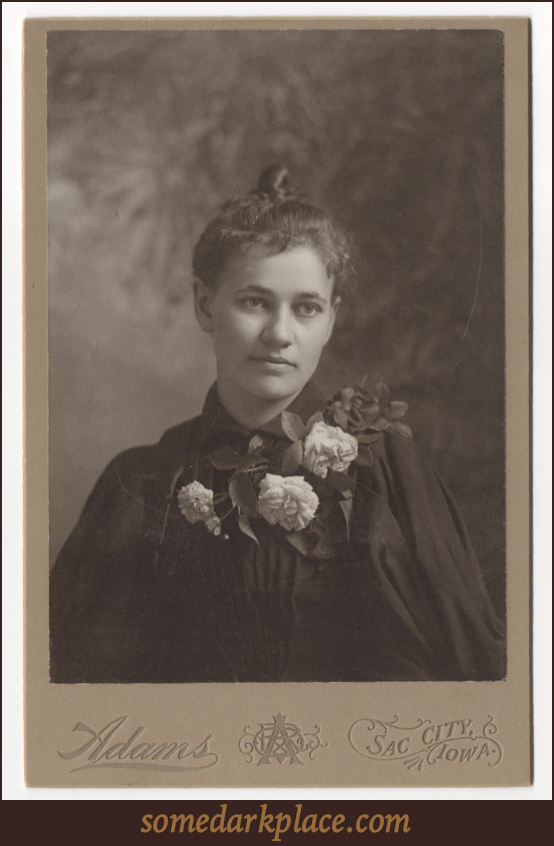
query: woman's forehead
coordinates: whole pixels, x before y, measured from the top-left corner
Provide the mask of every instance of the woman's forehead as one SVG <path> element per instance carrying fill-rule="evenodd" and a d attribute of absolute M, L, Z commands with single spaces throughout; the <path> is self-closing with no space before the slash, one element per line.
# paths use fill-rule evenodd
<path fill-rule="evenodd" d="M 234 291 L 244 288 L 262 288 L 269 292 L 282 293 L 297 293 L 312 292 L 327 298 L 331 296 L 333 285 L 325 264 L 316 250 L 310 246 L 300 246 L 272 255 L 263 245 L 254 245 L 244 253 L 234 256 L 229 260 L 219 282 Z"/>

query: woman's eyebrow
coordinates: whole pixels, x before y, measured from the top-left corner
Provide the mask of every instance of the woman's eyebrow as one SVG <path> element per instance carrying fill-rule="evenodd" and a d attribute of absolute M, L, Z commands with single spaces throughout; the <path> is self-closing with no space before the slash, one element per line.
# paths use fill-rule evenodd
<path fill-rule="evenodd" d="M 237 294 L 244 293 L 257 293 L 267 295 L 271 295 L 275 293 L 273 291 L 262 286 L 254 285 L 248 285 L 237 290 L 236 292 Z"/>
<path fill-rule="evenodd" d="M 251 293 L 262 294 L 266 296 L 275 296 L 275 291 L 258 285 L 249 285 L 235 291 L 237 294 L 246 293 Z M 309 299 L 318 300 L 322 302 L 326 301 L 322 295 L 315 291 L 308 291 L 295 294 L 295 299 Z"/>
<path fill-rule="evenodd" d="M 304 300 L 306 299 L 317 300 L 323 303 L 327 300 L 319 293 L 315 291 L 304 291 L 306 292 L 301 292 L 295 295 L 295 299 L 300 300 L 300 299 Z"/>

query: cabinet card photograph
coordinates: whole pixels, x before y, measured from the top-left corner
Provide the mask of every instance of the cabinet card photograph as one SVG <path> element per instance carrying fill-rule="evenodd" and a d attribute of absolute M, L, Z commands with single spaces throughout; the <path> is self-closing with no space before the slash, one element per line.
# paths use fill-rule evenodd
<path fill-rule="evenodd" d="M 528 21 L 524 19 L 130 20 L 27 20 L 25 30 L 25 228 L 27 405 L 27 517 L 27 781 L 30 786 L 113 787 L 522 785 L 530 783 L 529 644 L 529 331 Z"/>

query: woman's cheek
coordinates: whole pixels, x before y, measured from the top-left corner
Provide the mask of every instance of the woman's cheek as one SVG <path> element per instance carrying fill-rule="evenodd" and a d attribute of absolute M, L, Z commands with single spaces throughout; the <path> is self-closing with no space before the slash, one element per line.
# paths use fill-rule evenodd
<path fill-rule="evenodd" d="M 248 335 L 250 331 L 248 322 L 244 314 L 238 313 L 231 308 L 229 310 L 220 315 L 216 325 L 216 330 L 221 338 L 230 340 L 235 342 Z"/>
<path fill-rule="evenodd" d="M 303 344 L 307 351 L 313 356 L 319 356 L 325 344 L 329 325 L 327 320 L 321 320 L 321 322 L 318 321 L 318 325 L 311 325 L 303 334 Z"/>
<path fill-rule="evenodd" d="M 235 334 L 244 342 L 249 342 L 256 339 L 261 333 L 265 325 L 263 315 L 252 313 L 244 313 L 237 316 L 233 322 Z"/>

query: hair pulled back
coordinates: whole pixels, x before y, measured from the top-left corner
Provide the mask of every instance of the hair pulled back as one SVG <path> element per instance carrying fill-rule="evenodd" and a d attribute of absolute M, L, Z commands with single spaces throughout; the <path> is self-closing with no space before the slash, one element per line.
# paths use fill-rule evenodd
<path fill-rule="evenodd" d="M 256 189 L 247 195 L 227 201 L 208 225 L 198 240 L 193 253 L 193 270 L 195 277 L 209 287 L 215 287 L 227 263 L 233 256 L 245 253 L 251 245 L 262 245 L 271 256 L 299 246 L 311 246 L 318 252 L 334 282 L 334 296 L 343 293 L 350 287 L 353 274 L 350 237 L 323 210 L 315 206 L 291 185 L 287 169 L 280 165 L 272 165 L 262 172 Z"/>

